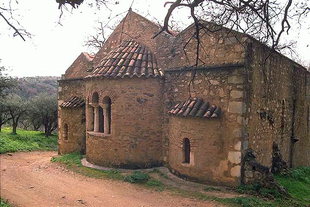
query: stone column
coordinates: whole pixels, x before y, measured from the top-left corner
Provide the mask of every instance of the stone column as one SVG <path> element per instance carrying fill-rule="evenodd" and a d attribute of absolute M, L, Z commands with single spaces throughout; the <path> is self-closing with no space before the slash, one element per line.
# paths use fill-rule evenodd
<path fill-rule="evenodd" d="M 94 109 L 94 132 L 99 132 L 99 106 L 95 106 Z"/>
<path fill-rule="evenodd" d="M 104 132 L 107 134 L 111 133 L 110 132 L 109 125 L 110 127 L 109 118 L 110 114 L 109 113 L 109 109 L 108 111 L 109 104 L 105 104 L 103 105 L 104 121 Z"/>

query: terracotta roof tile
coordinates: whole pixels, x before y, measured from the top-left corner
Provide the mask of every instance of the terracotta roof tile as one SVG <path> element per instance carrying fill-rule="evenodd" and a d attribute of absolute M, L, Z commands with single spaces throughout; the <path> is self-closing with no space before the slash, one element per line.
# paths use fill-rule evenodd
<path fill-rule="evenodd" d="M 98 64 L 90 75 L 86 76 L 86 78 L 102 76 L 112 78 L 118 77 L 122 78 L 127 77 L 161 77 L 164 75 L 162 70 L 157 67 L 157 63 L 154 54 L 150 51 L 144 46 L 132 40 L 124 41 L 121 45 L 110 52 L 105 56 L 102 61 Z"/>
<path fill-rule="evenodd" d="M 83 107 L 85 105 L 85 101 L 81 98 L 76 96 L 74 96 L 72 97 L 66 101 L 61 104 L 60 107 L 65 108 L 72 108 Z"/>
<path fill-rule="evenodd" d="M 175 105 L 172 109 L 168 111 L 169 114 L 178 116 L 187 117 L 191 117 L 210 118 L 218 118 L 221 114 L 221 108 L 215 105 L 210 105 L 209 102 L 204 102 L 202 99 L 198 98 L 190 98 L 187 100 L 182 102 Z"/>

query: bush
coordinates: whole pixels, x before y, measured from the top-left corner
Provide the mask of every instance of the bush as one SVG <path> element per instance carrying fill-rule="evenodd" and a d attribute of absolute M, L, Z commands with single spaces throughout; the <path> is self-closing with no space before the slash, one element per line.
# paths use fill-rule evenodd
<path fill-rule="evenodd" d="M 147 174 L 140 171 L 134 171 L 131 175 L 125 176 L 124 181 L 132 183 L 146 183 L 150 178 L 151 177 Z"/>

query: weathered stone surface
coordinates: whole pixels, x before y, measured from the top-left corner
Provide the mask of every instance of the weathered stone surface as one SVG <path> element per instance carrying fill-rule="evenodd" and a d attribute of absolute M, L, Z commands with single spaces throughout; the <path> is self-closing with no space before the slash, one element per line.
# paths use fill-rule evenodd
<path fill-rule="evenodd" d="M 231 176 L 234 177 L 240 177 L 241 173 L 241 169 L 240 165 L 237 165 L 233 167 L 230 172 L 231 172 Z"/>
<path fill-rule="evenodd" d="M 242 76 L 232 76 L 228 77 L 228 83 L 235 84 L 240 84 L 244 83 L 244 80 Z"/>
<path fill-rule="evenodd" d="M 230 151 L 228 154 L 228 159 L 231 163 L 235 164 L 239 164 L 241 161 L 241 152 L 239 151 Z"/>
<path fill-rule="evenodd" d="M 241 149 L 241 141 L 239 141 L 234 145 L 234 149 L 238 151 L 242 150 Z"/>
<path fill-rule="evenodd" d="M 230 102 L 228 107 L 228 111 L 232 113 L 236 113 L 240 114 L 244 113 L 245 109 L 245 104 L 242 102 Z"/>
<path fill-rule="evenodd" d="M 230 92 L 230 94 L 231 98 L 236 99 L 242 98 L 243 96 L 243 91 L 238 91 L 234 90 Z"/>

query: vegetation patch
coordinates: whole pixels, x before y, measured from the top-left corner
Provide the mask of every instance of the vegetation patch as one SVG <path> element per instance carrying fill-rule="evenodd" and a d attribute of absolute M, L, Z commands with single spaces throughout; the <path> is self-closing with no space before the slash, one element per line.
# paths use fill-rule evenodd
<path fill-rule="evenodd" d="M 142 171 L 135 171 L 129 175 L 125 176 L 124 181 L 132 183 L 146 183 L 150 178 L 150 176 L 146 173 L 140 172 Z"/>
<path fill-rule="evenodd" d="M 1 198 L 0 199 L 0 207 L 11 207 L 11 206 L 8 202 Z"/>
<path fill-rule="evenodd" d="M 57 139 L 58 139 L 56 135 L 53 135 L 49 137 L 46 137 L 42 132 L 34 131 L 30 131 L 19 129 L 17 130 L 17 134 L 13 134 L 11 133 L 12 129 L 8 127 L 2 129 L 0 133 L 0 154 L 10 152 L 25 151 L 46 150 L 57 150 L 58 142 L 57 144 Z"/>
<path fill-rule="evenodd" d="M 293 169 L 288 171 L 288 172 L 278 175 L 275 176 L 276 180 L 283 186 L 284 186 L 289 194 L 296 202 L 306 206 L 308 205 L 309 207 L 310 203 L 310 167 L 300 167 Z"/>

